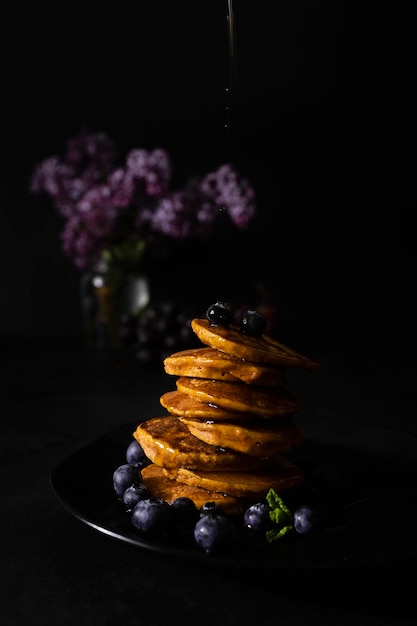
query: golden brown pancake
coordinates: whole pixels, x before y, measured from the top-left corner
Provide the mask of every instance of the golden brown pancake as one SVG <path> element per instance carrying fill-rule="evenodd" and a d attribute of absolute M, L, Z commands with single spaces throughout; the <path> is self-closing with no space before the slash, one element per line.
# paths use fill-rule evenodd
<path fill-rule="evenodd" d="M 265 334 L 259 337 L 254 337 L 244 333 L 236 326 L 232 325 L 228 327 L 210 325 L 209 320 L 196 318 L 191 323 L 194 332 L 203 344 L 233 356 L 237 358 L 274 367 L 289 368 L 302 368 L 308 370 L 315 370 L 319 369 L 319 364 L 300 354 L 269 336 Z"/>
<path fill-rule="evenodd" d="M 286 453 L 302 442 L 303 436 L 302 432 L 296 425 L 287 425 L 271 424 L 271 420 L 266 421 L 261 418 L 244 423 L 211 421 L 179 417 L 180 421 L 187 426 L 194 436 L 211 445 L 227 448 L 251 455 L 263 457 Z"/>
<path fill-rule="evenodd" d="M 177 391 L 168 391 L 160 397 L 160 403 L 170 414 L 182 417 L 191 417 L 214 420 L 231 421 L 237 421 L 241 422 L 253 419 L 254 416 L 230 410 L 204 402 L 202 402 L 185 393 Z"/>
<path fill-rule="evenodd" d="M 174 416 L 152 418 L 139 424 L 133 435 L 142 447 L 148 459 L 158 466 L 170 468 L 186 467 L 192 469 L 204 469 L 210 471 L 226 470 L 231 471 L 243 471 L 264 468 L 271 464 L 271 458 L 257 457 L 207 444 L 190 433 L 187 426 Z"/>
<path fill-rule="evenodd" d="M 176 382 L 178 391 L 189 395 L 202 402 L 210 403 L 228 409 L 251 414 L 266 418 L 270 418 L 294 414 L 301 409 L 301 402 L 289 392 L 282 388 L 269 388 L 230 382 L 184 377 L 180 377 Z"/>
<path fill-rule="evenodd" d="M 142 470 L 142 481 L 146 486 L 154 497 L 158 497 L 170 502 L 179 497 L 188 497 L 193 501 L 198 509 L 208 502 L 216 502 L 225 514 L 232 515 L 243 513 L 249 504 L 248 500 L 218 492 L 212 492 L 197 485 L 188 484 L 170 478 L 166 470 L 153 464 L 151 464 Z"/>
<path fill-rule="evenodd" d="M 205 347 L 179 351 L 165 358 L 164 365 L 166 373 L 177 376 L 176 390 L 164 393 L 160 398 L 160 404 L 168 411 L 168 415 L 151 418 L 139 424 L 133 434 L 134 439 L 140 444 L 151 463 L 140 471 L 142 481 L 154 496 L 170 502 L 179 497 L 187 497 L 193 500 L 198 509 L 208 502 L 216 502 L 226 514 L 242 514 L 251 503 L 264 499 L 271 487 L 279 494 L 301 486 L 304 480 L 303 471 L 284 455 L 302 442 L 303 433 L 293 420 L 293 416 L 301 410 L 301 401 L 283 387 L 285 369 L 300 367 L 307 370 L 317 370 L 318 364 L 266 335 L 255 337 L 245 334 L 236 326 L 223 327 L 211 325 L 207 319 L 192 319 L 192 329 Z"/>
<path fill-rule="evenodd" d="M 202 348 L 185 350 L 169 355 L 164 361 L 164 367 L 166 372 L 171 375 L 195 377 L 235 382 L 243 382 L 249 384 L 255 384 L 260 386 L 277 387 L 282 385 L 284 380 L 284 369 L 253 363 L 233 357 L 213 348 L 206 347 Z"/>
<path fill-rule="evenodd" d="M 170 471 L 169 476 L 175 476 L 177 482 L 183 482 L 188 485 L 231 496 L 242 497 L 255 501 L 265 497 L 271 487 L 279 494 L 301 486 L 305 480 L 302 470 L 286 459 L 282 457 L 280 466 L 275 470 L 267 470 L 256 472 L 209 472 L 202 470 L 191 470 L 184 468 Z"/>

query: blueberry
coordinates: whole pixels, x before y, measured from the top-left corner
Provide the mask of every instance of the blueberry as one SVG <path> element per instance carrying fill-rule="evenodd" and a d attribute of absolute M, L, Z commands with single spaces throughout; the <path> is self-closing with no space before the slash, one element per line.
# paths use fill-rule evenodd
<path fill-rule="evenodd" d="M 241 316 L 239 320 L 239 328 L 242 333 L 253 336 L 261 336 L 265 332 L 267 327 L 267 323 L 266 319 L 262 314 L 255 310 L 246 310 Z"/>
<path fill-rule="evenodd" d="M 170 507 L 167 501 L 160 498 L 151 498 L 140 500 L 134 507 L 131 514 L 131 519 L 132 523 L 136 529 L 146 534 L 154 536 L 159 535 L 169 530 L 172 521 Z"/>
<path fill-rule="evenodd" d="M 207 514 L 200 518 L 194 526 L 194 538 L 197 544 L 207 553 L 211 553 L 222 549 L 229 546 L 234 534 L 234 528 L 230 519 L 222 514 L 213 515 Z"/>
<path fill-rule="evenodd" d="M 202 517 L 209 514 L 212 515 L 218 514 L 222 514 L 223 512 L 217 503 L 218 502 L 212 501 L 210 501 L 205 503 L 200 507 L 199 512 L 199 516 Z"/>
<path fill-rule="evenodd" d="M 259 502 L 252 505 L 247 508 L 244 514 L 244 524 L 247 529 L 252 530 L 258 532 L 266 532 L 271 526 L 270 512 L 270 508 L 268 504 L 263 502 Z"/>
<path fill-rule="evenodd" d="M 293 514 L 294 519 L 293 523 L 295 531 L 300 534 L 311 534 L 317 531 L 320 524 L 320 520 L 318 512 L 312 507 L 307 505 L 303 505 L 296 509 Z"/>
<path fill-rule="evenodd" d="M 113 476 L 113 483 L 114 489 L 116 493 L 121 498 L 126 489 L 133 484 L 138 481 L 138 470 L 129 464 L 124 464 L 115 469 Z"/>
<path fill-rule="evenodd" d="M 229 304 L 222 301 L 218 301 L 209 307 L 206 312 L 206 316 L 211 325 L 218 326 L 229 327 L 233 320 L 233 313 L 231 308 Z"/>
<path fill-rule="evenodd" d="M 141 445 L 135 440 L 133 440 L 128 447 L 126 451 L 126 457 L 127 463 L 137 468 L 141 469 L 149 464 L 149 460 L 146 456 L 144 451 Z"/>
<path fill-rule="evenodd" d="M 128 510 L 132 510 L 137 503 L 141 500 L 149 498 L 151 495 L 147 487 L 142 483 L 137 483 L 128 487 L 124 492 L 122 498 L 123 502 Z"/>
<path fill-rule="evenodd" d="M 173 515 L 174 522 L 178 525 L 185 525 L 194 524 L 198 516 L 198 512 L 194 501 L 187 497 L 183 496 L 175 499 L 170 504 Z"/>

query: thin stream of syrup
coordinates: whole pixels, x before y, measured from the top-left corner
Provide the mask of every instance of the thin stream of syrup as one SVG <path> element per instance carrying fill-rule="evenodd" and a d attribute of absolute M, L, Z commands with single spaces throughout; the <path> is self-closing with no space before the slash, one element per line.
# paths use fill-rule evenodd
<path fill-rule="evenodd" d="M 237 85 L 237 58 L 236 43 L 235 20 L 233 5 L 233 0 L 227 0 L 227 19 L 228 33 L 229 55 L 229 82 L 226 91 L 226 118 L 225 122 L 227 153 L 227 158 L 229 162 L 233 162 L 233 144 L 232 137 L 233 133 L 232 122 L 232 116 Z"/>

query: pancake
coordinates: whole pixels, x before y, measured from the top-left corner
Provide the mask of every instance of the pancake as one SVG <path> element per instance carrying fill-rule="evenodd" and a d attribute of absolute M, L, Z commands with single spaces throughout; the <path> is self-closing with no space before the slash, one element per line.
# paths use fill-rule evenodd
<path fill-rule="evenodd" d="M 160 403 L 170 414 L 182 417 L 199 418 L 213 420 L 223 420 L 244 422 L 253 419 L 253 416 L 246 414 L 233 411 L 198 400 L 185 393 L 177 391 L 165 392 L 160 398 Z"/>
<path fill-rule="evenodd" d="M 236 326 L 232 325 L 228 327 L 211 325 L 207 319 L 194 318 L 191 323 L 192 329 L 203 344 L 237 358 L 274 367 L 287 368 L 300 368 L 313 371 L 319 369 L 319 364 L 300 354 L 269 336 L 264 334 L 259 337 L 255 337 L 244 333 Z"/>
<path fill-rule="evenodd" d="M 244 413 L 248 413 L 269 419 L 270 418 L 295 414 L 301 409 L 301 402 L 289 392 L 282 388 L 269 388 L 246 384 L 186 377 L 180 377 L 176 382 L 177 390 L 203 402 L 211 403 L 224 408 Z"/>
<path fill-rule="evenodd" d="M 213 348 L 205 347 L 180 351 L 168 356 L 164 361 L 165 372 L 171 375 L 195 377 L 235 382 L 241 382 L 263 386 L 274 387 L 282 386 L 284 379 L 284 369 L 249 362 L 226 354 Z"/>
<path fill-rule="evenodd" d="M 154 497 L 158 497 L 170 502 L 179 497 L 187 497 L 191 499 L 199 510 L 206 502 L 216 502 L 225 514 L 230 515 L 236 515 L 243 512 L 250 503 L 245 499 L 218 492 L 212 492 L 197 485 L 187 483 L 170 478 L 166 470 L 153 464 L 142 469 L 142 481 L 150 491 Z"/>
<path fill-rule="evenodd" d="M 303 436 L 301 429 L 294 425 L 279 426 L 279 424 L 270 424 L 271 420 L 251 420 L 245 423 L 213 422 L 204 420 L 185 418 L 179 418 L 181 422 L 187 426 L 191 434 L 209 444 L 226 448 L 247 454 L 262 457 L 286 453 L 302 442 Z"/>
<path fill-rule="evenodd" d="M 272 459 L 268 457 L 257 457 L 211 445 L 204 442 L 191 434 L 187 426 L 174 416 L 152 418 L 140 423 L 132 435 L 142 447 L 148 459 L 156 465 L 167 468 L 186 467 L 192 469 L 204 469 L 210 471 L 226 470 L 231 471 L 242 471 L 260 469 L 271 465 Z"/>
<path fill-rule="evenodd" d="M 183 468 L 171 472 L 171 476 L 175 476 L 177 482 L 183 482 L 187 485 L 202 488 L 220 494 L 250 499 L 254 502 L 265 497 L 271 487 L 279 494 L 283 493 L 300 486 L 304 483 L 304 475 L 301 469 L 283 457 L 279 467 L 275 470 L 268 470 L 257 472 L 208 472 L 204 470 L 191 470 Z"/>

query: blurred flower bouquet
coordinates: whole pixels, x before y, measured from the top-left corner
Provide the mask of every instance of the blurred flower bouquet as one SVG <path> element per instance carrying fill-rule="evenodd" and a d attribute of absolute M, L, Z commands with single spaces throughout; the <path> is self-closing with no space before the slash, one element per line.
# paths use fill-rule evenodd
<path fill-rule="evenodd" d="M 172 189 L 172 166 L 170 156 L 166 150 L 159 148 L 150 150 L 135 148 L 122 157 L 113 141 L 106 133 L 81 130 L 78 135 L 68 140 L 64 154 L 51 156 L 36 165 L 30 179 L 30 191 L 35 194 L 43 194 L 50 197 L 53 207 L 63 219 L 61 238 L 63 252 L 81 272 L 94 269 L 92 280 L 97 305 L 94 314 L 94 328 L 98 320 L 109 329 L 112 344 L 118 343 L 117 319 L 121 312 L 116 309 L 115 298 L 127 276 L 140 275 L 145 254 L 163 252 L 170 243 L 194 239 L 208 239 L 214 234 L 216 224 L 221 217 L 240 230 L 246 229 L 255 215 L 255 193 L 248 181 L 240 176 L 230 164 L 223 164 L 215 171 L 189 179 L 181 189 Z M 148 294 L 135 298 L 143 307 L 149 300 Z"/>
<path fill-rule="evenodd" d="M 132 149 L 122 160 L 114 143 L 105 132 L 93 133 L 84 130 L 68 141 L 65 153 L 61 156 L 51 156 L 35 166 L 30 182 L 30 192 L 48 194 L 55 209 L 64 221 L 61 237 L 63 251 L 80 271 L 87 269 L 101 258 L 125 271 L 131 271 L 138 267 L 147 247 L 154 248 L 172 240 L 183 240 L 195 238 L 208 239 L 213 233 L 214 225 L 222 213 L 227 213 L 232 224 L 239 229 L 245 229 L 255 215 L 255 193 L 248 181 L 240 177 L 231 165 L 225 164 L 213 172 L 189 179 L 182 189 L 171 189 L 172 167 L 170 156 L 165 149 L 144 150 L 140 148 Z"/>

